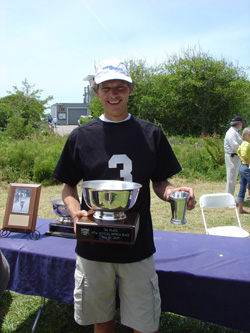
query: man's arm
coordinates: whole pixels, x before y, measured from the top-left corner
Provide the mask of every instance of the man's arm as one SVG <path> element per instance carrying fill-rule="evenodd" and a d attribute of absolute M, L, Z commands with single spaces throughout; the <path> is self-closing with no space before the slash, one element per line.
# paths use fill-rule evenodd
<path fill-rule="evenodd" d="M 76 186 L 71 186 L 67 184 L 63 184 L 62 195 L 62 199 L 74 222 L 74 230 L 76 233 L 76 222 L 80 220 L 82 216 L 87 216 L 94 213 L 92 212 L 94 211 L 89 211 L 81 210 L 77 188 Z"/>
<path fill-rule="evenodd" d="M 189 193 L 191 195 L 190 196 L 187 203 L 187 209 L 190 210 L 194 208 L 196 203 L 196 202 L 193 189 L 189 187 L 185 187 L 175 188 L 172 186 L 168 180 L 164 180 L 166 181 L 158 182 L 153 182 L 153 187 L 154 191 L 159 198 L 165 201 L 169 201 L 170 200 L 169 195 L 171 192 L 178 191 L 184 191 Z"/>

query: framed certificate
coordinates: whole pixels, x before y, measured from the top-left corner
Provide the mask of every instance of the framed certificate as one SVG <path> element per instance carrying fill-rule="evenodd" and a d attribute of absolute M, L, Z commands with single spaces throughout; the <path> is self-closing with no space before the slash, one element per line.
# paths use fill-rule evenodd
<path fill-rule="evenodd" d="M 41 185 L 33 184 L 25 184 L 11 183 L 9 186 L 8 196 L 7 201 L 4 219 L 2 230 L 8 231 L 21 232 L 34 233 L 35 231 L 37 216 L 39 202 L 41 190 Z"/>

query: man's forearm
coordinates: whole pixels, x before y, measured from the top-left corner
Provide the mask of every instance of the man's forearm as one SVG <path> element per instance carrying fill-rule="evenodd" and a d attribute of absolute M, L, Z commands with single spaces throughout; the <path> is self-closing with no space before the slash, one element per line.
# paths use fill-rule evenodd
<path fill-rule="evenodd" d="M 63 185 L 62 194 L 62 198 L 66 207 L 70 214 L 74 220 L 81 209 L 79 200 L 79 196 L 77 191 L 77 187 L 75 186 L 71 186 L 67 184 L 65 184 Z"/>
<path fill-rule="evenodd" d="M 169 191 L 170 193 L 173 189 L 173 187 L 167 179 L 166 181 L 158 182 L 153 182 L 153 187 L 154 191 L 160 199 L 166 201 L 168 193 Z"/>

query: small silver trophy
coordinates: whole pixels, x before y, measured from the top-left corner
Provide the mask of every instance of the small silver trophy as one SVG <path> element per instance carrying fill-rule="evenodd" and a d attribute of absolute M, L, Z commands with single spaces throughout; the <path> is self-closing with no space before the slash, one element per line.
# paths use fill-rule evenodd
<path fill-rule="evenodd" d="M 173 224 L 178 225 L 186 224 L 187 222 L 185 217 L 187 206 L 187 202 L 190 196 L 188 192 L 180 191 L 177 191 L 170 193 L 169 197 L 170 197 L 171 208 L 172 212 L 172 217 L 170 222 Z"/>

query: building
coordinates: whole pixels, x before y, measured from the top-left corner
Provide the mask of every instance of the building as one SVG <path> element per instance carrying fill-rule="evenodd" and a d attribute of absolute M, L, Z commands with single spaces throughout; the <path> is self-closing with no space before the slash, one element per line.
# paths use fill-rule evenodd
<path fill-rule="evenodd" d="M 91 111 L 89 110 L 88 105 L 90 102 L 92 98 L 92 94 L 90 90 L 90 85 L 88 85 L 88 86 L 84 88 L 83 101 L 83 103 L 57 103 L 52 105 L 51 108 L 51 115 L 54 119 L 55 116 L 58 120 L 58 125 L 77 125 L 78 123 L 78 119 L 82 116 L 86 116 L 91 115 Z M 94 77 L 93 75 L 88 75 L 87 77 L 82 80 L 87 81 L 91 84 Z"/>
<path fill-rule="evenodd" d="M 89 115 L 90 113 L 89 109 L 85 103 L 56 103 L 51 106 L 51 115 L 54 119 L 55 116 L 58 120 L 58 125 L 76 125 L 78 124 L 78 120 L 81 115 Z"/>

